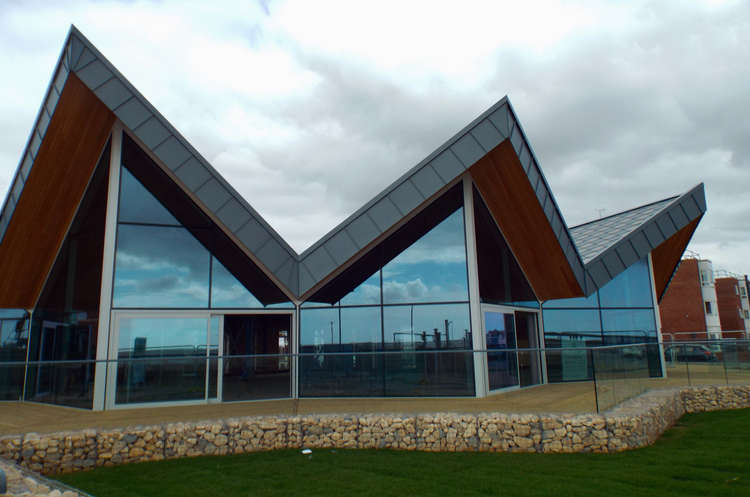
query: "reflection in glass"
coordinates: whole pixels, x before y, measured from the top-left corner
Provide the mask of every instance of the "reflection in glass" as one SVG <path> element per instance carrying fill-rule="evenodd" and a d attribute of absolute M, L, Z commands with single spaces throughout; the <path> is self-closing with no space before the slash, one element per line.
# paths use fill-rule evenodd
<path fill-rule="evenodd" d="M 642 259 L 631 266 L 617 276 L 599 290 L 601 307 L 652 307 L 652 296 L 648 262 L 647 259 Z"/>
<path fill-rule="evenodd" d="M 517 355 L 515 351 L 492 352 L 493 349 L 516 349 L 516 339 L 515 318 L 513 313 L 493 312 L 484 312 L 485 335 L 487 350 L 489 389 L 492 390 L 519 385 Z"/>
<path fill-rule="evenodd" d="M 126 167 L 121 167 L 121 190 L 119 204 L 118 221 L 122 222 L 171 225 L 176 226 L 180 226 L 180 224 L 172 215 L 130 172 Z"/>
<path fill-rule="evenodd" d="M 624 337 L 641 338 L 641 342 L 645 342 L 647 338 L 656 336 L 655 317 L 652 309 L 602 309 L 602 322 L 605 337 L 611 337 L 617 335 Z"/>
<path fill-rule="evenodd" d="M 601 344 L 601 326 L 599 309 L 546 309 L 546 303 L 543 315 L 545 334 L 545 341 L 546 347 L 557 347 L 564 346 L 563 341 L 560 337 L 571 336 L 585 340 L 584 345 L 589 346 Z"/>
<path fill-rule="evenodd" d="M 388 263 L 382 268 L 383 286 L 383 302 L 387 304 L 392 303 L 408 303 L 462 301 L 468 300 L 468 292 L 463 217 L 463 208 L 459 208 L 452 214 Z"/>
<path fill-rule="evenodd" d="M 119 318 L 119 331 L 116 398 L 116 404 L 122 404 L 205 399 L 208 324 L 206 318 Z"/>
<path fill-rule="evenodd" d="M 211 307 L 216 308 L 263 308 L 262 303 L 241 283 L 215 258 L 212 258 L 211 279 Z"/>
<path fill-rule="evenodd" d="M 348 345 L 347 350 L 358 351 L 365 351 L 380 350 L 382 342 L 381 329 L 381 319 L 380 306 L 376 307 L 363 307 L 341 308 L 341 319 L 340 332 L 338 337 L 334 337 L 334 343 L 343 344 Z"/>
<path fill-rule="evenodd" d="M 582 297 L 563 299 L 558 299 L 545 301 L 543 306 L 545 309 L 550 308 L 598 308 L 597 292 L 595 292 L 588 297 Z"/>
<path fill-rule="evenodd" d="M 381 303 L 380 288 L 380 271 L 377 271 L 371 276 L 356 288 L 341 299 L 340 303 L 342 306 L 355 305 L 378 305 Z"/>
<path fill-rule="evenodd" d="M 11 366 L 3 363 L 16 362 L 22 362 L 26 360 L 26 356 L 28 336 L 28 318 L 18 319 L 0 319 L 0 400 L 19 400 L 22 396 L 25 369 L 24 365 Z"/>
<path fill-rule="evenodd" d="M 509 304 L 515 302 L 526 302 L 526 308 L 531 302 L 538 306 L 536 297 L 524 274 L 499 229 L 492 215 L 475 187 L 473 191 L 478 275 L 479 281 L 479 292 L 482 302 L 498 304 Z"/>
<path fill-rule="evenodd" d="M 206 308 L 208 304 L 209 264 L 209 253 L 185 228 L 173 227 L 132 225 L 122 224 L 118 226 L 113 303 L 115 307 L 184 308 Z"/>

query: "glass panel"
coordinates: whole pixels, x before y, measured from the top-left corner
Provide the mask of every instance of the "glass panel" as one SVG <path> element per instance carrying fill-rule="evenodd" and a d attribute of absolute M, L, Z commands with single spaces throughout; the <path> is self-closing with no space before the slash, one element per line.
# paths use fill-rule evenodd
<path fill-rule="evenodd" d="M 546 347 L 558 347 L 563 346 L 562 341 L 564 337 L 576 337 L 584 341 L 582 345 L 589 346 L 601 345 L 601 327 L 599 310 L 571 309 L 545 309 L 543 315 Z"/>
<path fill-rule="evenodd" d="M 338 337 L 334 337 L 334 343 L 343 344 L 348 346 L 339 350 L 365 351 L 380 350 L 382 345 L 381 312 L 381 307 L 363 307 L 341 308 L 341 325 Z"/>
<path fill-rule="evenodd" d="M 209 253 L 186 229 L 175 227 L 163 227 L 131 225 L 119 225 L 117 243 L 113 302 L 115 307 L 172 308 L 206 308 L 208 304 L 209 264 Z"/>
<path fill-rule="evenodd" d="M 550 300 L 543 303 L 543 308 L 598 308 L 597 292 L 595 292 L 588 297 L 584 297 Z"/>
<path fill-rule="evenodd" d="M 220 331 L 222 316 L 213 316 L 210 318 L 209 339 L 209 356 L 208 379 L 207 383 L 208 387 L 207 399 L 216 399 L 218 390 L 218 372 L 219 358 L 218 360 L 219 350 Z"/>
<path fill-rule="evenodd" d="M 482 302 L 500 304 L 509 304 L 513 302 L 521 302 L 536 304 L 537 299 L 526 278 L 497 226 L 495 221 L 478 192 L 474 189 L 473 193 L 478 272 L 479 282 L 479 291 Z"/>
<path fill-rule="evenodd" d="M 290 371 L 290 317 L 286 315 L 233 315 L 224 317 L 224 357 L 222 367 L 222 401 L 233 401 L 290 397 L 291 392 Z"/>
<path fill-rule="evenodd" d="M 515 319 L 513 313 L 491 312 L 484 312 L 485 335 L 486 341 L 489 385 L 489 389 L 492 390 L 519 385 L 517 355 L 515 351 L 492 352 L 492 350 L 516 349 L 516 340 Z"/>
<path fill-rule="evenodd" d="M 405 303 L 463 301 L 468 300 L 468 291 L 463 216 L 463 207 L 452 214 L 388 263 L 382 268 L 383 282 L 383 303 Z"/>
<path fill-rule="evenodd" d="M 648 263 L 645 258 L 631 266 L 621 273 L 599 290 L 601 307 L 652 307 L 652 295 Z"/>
<path fill-rule="evenodd" d="M 0 400 L 19 400 L 22 394 L 25 370 L 24 364 L 16 365 L 9 365 L 3 363 L 26 361 L 26 355 L 28 339 L 28 318 L 21 319 L 6 319 L 0 320 Z"/>
<path fill-rule="evenodd" d="M 207 318 L 137 318 L 121 317 L 119 321 L 118 363 L 117 372 L 116 403 L 121 404 L 205 399 L 206 373 Z"/>
<path fill-rule="evenodd" d="M 172 215 L 130 172 L 126 167 L 121 167 L 121 191 L 119 203 L 118 221 L 122 222 L 143 223 L 150 224 L 164 224 L 177 226 L 181 225 Z"/>
<path fill-rule="evenodd" d="M 26 316 L 27 314 L 26 310 L 22 309 L 0 309 L 0 319 L 5 319 L 22 318 Z"/>
<path fill-rule="evenodd" d="M 537 316 L 533 313 L 515 311 L 515 319 L 517 338 L 517 344 L 519 349 L 537 349 L 540 347 L 537 328 Z M 519 380 L 520 386 L 527 386 L 540 384 L 542 380 L 541 371 L 541 358 L 539 350 L 519 350 L 518 354 L 519 374 Z"/>
<path fill-rule="evenodd" d="M 262 308 L 263 304 L 250 292 L 214 257 L 212 258 L 211 279 L 211 307 L 216 308 Z"/>
<path fill-rule="evenodd" d="M 473 353 L 448 353 L 443 351 L 451 349 L 472 349 L 468 304 L 448 304 L 446 305 L 425 305 L 387 306 L 383 308 L 386 350 L 398 350 L 404 353 L 386 355 L 386 396 L 461 395 L 474 395 L 474 386 Z M 423 353 L 430 350 L 440 351 L 440 353 Z"/>
<path fill-rule="evenodd" d="M 351 292 L 342 298 L 340 303 L 345 306 L 350 305 L 378 305 L 381 303 L 380 288 L 380 271 L 378 271 L 370 277 Z"/>
<path fill-rule="evenodd" d="M 605 339 L 607 339 L 610 344 L 614 343 L 614 337 L 623 337 L 619 343 L 633 343 L 633 340 L 644 342 L 648 341 L 648 337 L 655 337 L 656 333 L 654 313 L 651 309 L 602 309 L 602 321 Z"/>

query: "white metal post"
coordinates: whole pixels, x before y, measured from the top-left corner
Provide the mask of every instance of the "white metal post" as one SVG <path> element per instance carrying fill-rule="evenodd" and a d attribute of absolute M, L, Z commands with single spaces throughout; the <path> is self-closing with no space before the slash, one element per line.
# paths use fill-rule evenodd
<path fill-rule="evenodd" d="M 115 241 L 116 237 L 119 194 L 122 140 L 122 124 L 117 120 L 112 129 L 110 148 L 110 156 L 106 212 L 105 228 L 99 308 L 96 359 L 100 361 L 108 360 L 113 279 L 114 275 Z M 93 410 L 105 410 L 107 390 L 106 386 L 108 363 L 104 362 L 96 362 L 95 372 Z"/>
<path fill-rule="evenodd" d="M 663 379 L 667 376 L 663 343 L 662 330 L 658 300 L 658 296 L 656 293 L 654 275 L 651 253 L 649 251 L 648 258 L 648 262 L 652 295 L 652 300 L 653 304 L 658 346 L 661 366 L 661 375 Z"/>
<path fill-rule="evenodd" d="M 470 175 L 466 174 L 463 178 L 464 219 L 467 259 L 470 311 L 470 318 L 472 333 L 472 346 L 474 350 L 484 350 L 481 304 L 479 292 L 479 287 L 475 230 L 472 181 Z M 483 397 L 487 396 L 487 362 L 485 353 L 474 353 L 474 372 L 476 397 Z"/>

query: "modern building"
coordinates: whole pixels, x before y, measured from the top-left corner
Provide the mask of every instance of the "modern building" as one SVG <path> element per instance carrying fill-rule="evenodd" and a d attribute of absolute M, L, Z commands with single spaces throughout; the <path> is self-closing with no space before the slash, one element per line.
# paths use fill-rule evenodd
<path fill-rule="evenodd" d="M 740 275 L 723 271 L 717 271 L 715 281 L 718 309 L 723 338 L 736 338 L 743 339 L 748 338 L 748 332 L 750 328 L 750 306 L 748 302 L 748 296 L 747 275 Z"/>
<path fill-rule="evenodd" d="M 670 283 L 667 291 L 660 302 L 659 306 L 663 337 L 668 341 L 717 340 L 722 338 L 722 329 L 719 316 L 719 309 L 712 261 L 705 259 L 701 259 L 697 254 L 688 252 L 681 261 Z"/>
<path fill-rule="evenodd" d="M 591 366 L 574 346 L 659 342 L 658 302 L 706 208 L 702 183 L 685 193 L 569 229 L 508 99 L 504 97 L 301 254 L 296 253 L 79 31 L 72 27 L 0 216 L 0 297 L 3 359 L 19 361 L 2 369 L 3 396 L 96 409 L 165 404 L 324 396 L 477 396 L 546 382 L 588 379 Z M 655 345 L 648 358 L 652 375 L 663 375 L 662 356 Z"/>

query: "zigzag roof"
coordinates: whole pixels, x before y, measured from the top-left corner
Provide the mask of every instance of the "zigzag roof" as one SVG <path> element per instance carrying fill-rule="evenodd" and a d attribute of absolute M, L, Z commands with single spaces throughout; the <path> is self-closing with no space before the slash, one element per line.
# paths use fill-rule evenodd
<path fill-rule="evenodd" d="M 306 250 L 299 255 L 262 217 L 75 27 L 71 27 L 47 91 L 0 215 L 0 245 L 3 240 L 67 80 L 72 73 L 112 112 L 192 198 L 248 253 L 294 298 L 303 298 L 321 284 L 340 267 L 371 246 L 423 204 L 455 182 L 470 168 L 507 140 L 523 170 L 570 269 L 583 293 L 590 294 L 633 262 L 634 255 L 639 257 L 706 211 L 702 184 L 682 197 L 668 199 L 574 228 L 568 228 L 508 98 L 504 97 Z M 655 225 L 661 228 L 659 237 L 653 233 Z M 648 237 L 644 246 L 641 234 Z"/>

